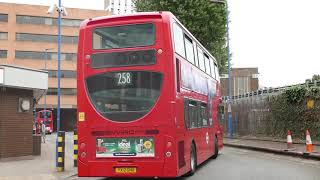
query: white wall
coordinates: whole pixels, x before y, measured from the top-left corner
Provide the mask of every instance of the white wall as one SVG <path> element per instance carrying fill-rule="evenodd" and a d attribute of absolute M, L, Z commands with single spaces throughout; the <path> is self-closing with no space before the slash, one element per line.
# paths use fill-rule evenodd
<path fill-rule="evenodd" d="M 1 67 L 0 69 L 0 84 L 3 84 L 4 78 L 4 71 Z"/>
<path fill-rule="evenodd" d="M 16 87 L 20 88 L 41 89 L 48 89 L 48 74 L 47 72 L 34 70 L 10 66 L 0 66 L 0 70 L 2 67 L 4 70 L 3 81 L 3 85 L 6 86 Z"/>

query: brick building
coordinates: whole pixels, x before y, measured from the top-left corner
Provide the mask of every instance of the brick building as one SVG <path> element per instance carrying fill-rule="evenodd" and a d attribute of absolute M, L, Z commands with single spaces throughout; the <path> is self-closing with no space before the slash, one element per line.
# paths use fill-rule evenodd
<path fill-rule="evenodd" d="M 16 65 L 36 69 L 44 69 L 45 65 L 45 49 L 49 49 L 47 59 L 47 66 L 49 77 L 47 96 L 47 107 L 54 110 L 54 116 L 57 108 L 57 19 L 58 15 L 56 11 L 51 15 L 47 14 L 48 6 L 43 6 L 7 3 L 0 3 L 0 64 Z M 63 16 L 61 31 L 62 36 L 61 57 L 61 130 L 67 130 L 71 129 L 76 118 L 76 67 L 78 35 L 79 26 L 82 20 L 87 18 L 108 15 L 108 12 L 100 10 L 91 10 L 67 8 L 68 16 Z M 39 101 L 38 109 L 44 108 L 44 98 Z"/>
<path fill-rule="evenodd" d="M 33 138 L 32 134 L 33 126 L 33 99 L 39 99 L 43 95 L 47 88 L 48 82 L 48 76 L 47 72 L 16 67 L 5 65 L 0 65 L 0 159 L 4 158 L 22 156 L 32 155 L 33 151 Z"/>
<path fill-rule="evenodd" d="M 259 86 L 258 73 L 259 75 L 258 68 L 232 68 L 230 72 L 231 76 L 231 94 L 232 96 L 236 96 L 244 93 L 253 91 L 258 90 Z M 220 78 L 222 89 L 222 96 L 228 96 L 228 74 L 223 74 Z"/>

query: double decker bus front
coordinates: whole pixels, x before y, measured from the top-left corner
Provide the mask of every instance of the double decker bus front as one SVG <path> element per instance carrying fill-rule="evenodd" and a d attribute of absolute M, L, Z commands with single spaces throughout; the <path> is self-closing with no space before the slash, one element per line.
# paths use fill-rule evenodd
<path fill-rule="evenodd" d="M 45 124 L 46 133 L 47 133 L 51 134 L 53 131 L 53 116 L 52 111 L 48 110 L 43 110 L 38 112 L 38 116 L 37 118 L 39 131 L 41 128 L 41 123 Z"/>
<path fill-rule="evenodd" d="M 176 176 L 176 161 L 174 156 L 165 156 L 166 152 L 170 151 L 174 136 L 170 136 L 174 120 L 171 113 L 173 109 L 170 105 L 173 95 L 172 74 L 173 64 L 170 60 L 170 51 L 167 42 L 166 30 L 161 14 L 151 15 L 119 16 L 89 20 L 83 23 L 80 31 L 78 53 L 78 127 L 79 139 L 78 176 L 100 176 L 115 177 L 124 176 L 153 177 Z"/>

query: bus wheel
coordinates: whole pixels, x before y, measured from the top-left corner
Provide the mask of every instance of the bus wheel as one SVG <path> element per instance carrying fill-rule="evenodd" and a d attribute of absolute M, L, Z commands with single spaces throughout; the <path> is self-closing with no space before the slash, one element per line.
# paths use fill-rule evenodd
<path fill-rule="evenodd" d="M 190 156 L 190 173 L 189 171 L 188 176 L 191 176 L 195 173 L 197 165 L 196 149 L 194 144 L 192 143 L 191 147 Z"/>
<path fill-rule="evenodd" d="M 214 147 L 214 156 L 213 154 L 212 158 L 215 159 L 217 158 L 219 153 L 218 144 L 218 140 L 217 136 L 215 136 Z"/>

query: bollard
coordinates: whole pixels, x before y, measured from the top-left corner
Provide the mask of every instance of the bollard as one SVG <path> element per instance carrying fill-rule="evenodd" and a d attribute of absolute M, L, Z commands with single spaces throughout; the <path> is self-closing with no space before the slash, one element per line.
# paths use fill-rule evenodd
<path fill-rule="evenodd" d="M 64 170 L 65 165 L 64 160 L 65 162 L 65 132 L 63 131 L 59 131 L 58 134 L 58 151 L 57 164 L 57 168 L 58 172 L 63 172 Z"/>
<path fill-rule="evenodd" d="M 76 128 L 74 131 L 74 137 L 73 135 L 74 141 L 74 167 L 77 167 L 78 153 L 78 133 Z"/>

